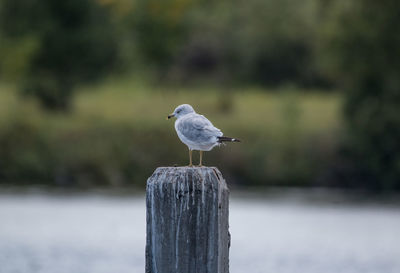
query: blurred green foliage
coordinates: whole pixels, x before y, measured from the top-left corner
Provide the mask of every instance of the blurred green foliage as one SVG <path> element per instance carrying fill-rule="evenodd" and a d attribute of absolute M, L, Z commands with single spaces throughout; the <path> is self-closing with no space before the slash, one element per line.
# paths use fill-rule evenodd
<path fill-rule="evenodd" d="M 99 78 L 106 73 L 115 72 L 115 68 L 133 69 L 139 72 L 149 71 L 165 81 L 192 82 L 200 78 L 219 83 L 276 85 L 293 83 L 304 86 L 320 86 L 329 83 L 317 69 L 314 51 L 315 34 L 318 27 L 317 0 L 296 1 L 292 0 L 207 1 L 203 0 L 138 0 L 134 1 L 120 0 L 73 0 L 66 3 L 32 0 L 0 0 L 0 54 L 1 58 L 0 73 L 21 83 L 24 91 L 36 95 L 48 108 L 67 108 L 72 92 L 77 85 Z"/>
<path fill-rule="evenodd" d="M 333 1 L 327 2 L 327 7 L 330 12 L 321 36 L 322 46 L 326 58 L 325 62 L 332 75 L 338 78 L 340 83 L 346 94 L 345 110 L 350 138 L 347 143 L 346 152 L 348 156 L 349 179 L 353 180 L 352 184 L 373 189 L 386 190 L 400 189 L 400 74 L 400 26 L 399 2 L 395 0 L 374 1 L 370 0 L 354 0 L 352 1 Z"/>
<path fill-rule="evenodd" d="M 240 83 L 249 82 L 266 85 L 273 85 L 289 83 L 295 83 L 306 86 L 327 84 L 316 68 L 314 57 L 314 47 L 315 35 L 317 27 L 317 9 L 316 0 L 295 1 L 291 0 L 210 1 L 200 0 L 150 0 L 138 0 L 134 11 L 131 15 L 134 19 L 132 29 L 137 38 L 141 56 L 147 62 L 155 65 L 167 79 L 189 81 L 199 77 L 211 77 L 216 81 Z"/>
<path fill-rule="evenodd" d="M 70 99 L 75 86 L 81 83 L 91 81 L 98 78 L 106 72 L 110 72 L 117 55 L 115 38 L 107 9 L 103 8 L 93 0 L 73 0 L 60 2 L 49 0 L 2 0 L 0 11 L 0 32 L 2 43 L 0 54 L 2 60 L 1 71 L 17 80 L 21 85 L 23 92 L 35 95 L 47 109 L 68 109 L 70 105 Z"/>
<path fill-rule="evenodd" d="M 212 152 L 209 163 L 219 166 L 230 179 L 253 184 L 329 185 L 387 190 L 400 189 L 400 77 L 400 45 L 398 3 L 394 0 L 246 0 L 74 0 L 61 2 L 48 0 L 0 0 L 0 170 L 0 181 L 40 181 L 82 185 L 86 183 L 125 184 L 142 182 L 154 167 L 165 164 L 184 163 L 186 158 L 185 150 L 171 131 L 172 125 L 159 120 L 180 103 L 191 103 L 208 116 L 228 134 L 244 139 L 244 143 Z M 67 114 L 42 112 L 30 98 L 37 98 L 48 109 L 73 109 Z M 15 85 L 21 93 L 34 95 L 23 100 L 17 99 Z"/>
<path fill-rule="evenodd" d="M 187 147 L 177 138 L 173 122 L 165 118 L 178 104 L 186 102 L 195 105 L 198 112 L 206 114 L 224 133 L 243 139 L 242 143 L 236 143 L 217 148 L 205 154 L 204 161 L 206 165 L 219 167 L 232 184 L 253 185 L 315 185 L 315 178 L 326 172 L 326 167 L 333 158 L 341 135 L 339 114 L 340 101 L 337 95 L 312 93 L 300 96 L 293 88 L 272 95 L 258 89 L 235 90 L 232 95 L 232 104 L 228 112 L 221 105 L 217 90 L 202 88 L 190 91 L 186 88 L 168 90 L 159 87 L 140 85 L 134 80 L 117 80 L 93 87 L 77 96 L 73 114 L 66 115 L 62 114 L 54 115 L 42 110 L 32 101 L 20 102 L 10 86 L 1 86 L 0 104 L 0 182 L 12 182 L 17 184 L 38 183 L 87 186 L 96 185 L 136 185 L 143 186 L 147 178 L 157 166 L 188 165 Z M 195 164 L 199 153 L 195 153 Z"/>

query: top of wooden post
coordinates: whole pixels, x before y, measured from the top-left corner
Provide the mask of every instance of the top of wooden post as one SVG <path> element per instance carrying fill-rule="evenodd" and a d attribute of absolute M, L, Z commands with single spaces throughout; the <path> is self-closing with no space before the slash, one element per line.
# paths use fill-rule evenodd
<path fill-rule="evenodd" d="M 219 183 L 226 184 L 220 171 L 215 167 L 205 167 L 207 166 L 197 167 L 182 166 L 180 167 L 158 167 L 149 179 L 150 180 L 156 179 L 155 180 L 163 179 L 161 180 L 170 179 L 166 177 L 172 176 L 179 177 L 181 176 L 183 179 L 181 180 L 186 180 L 186 177 L 189 176 L 193 177 L 197 180 L 205 181 L 208 180 L 212 180 L 216 179 Z"/>

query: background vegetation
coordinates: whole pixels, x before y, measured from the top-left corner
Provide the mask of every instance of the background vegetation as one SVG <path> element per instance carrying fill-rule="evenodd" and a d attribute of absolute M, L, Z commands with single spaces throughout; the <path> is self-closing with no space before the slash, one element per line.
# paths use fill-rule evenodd
<path fill-rule="evenodd" d="M 206 155 L 206 165 L 218 165 L 230 182 L 245 185 L 335 186 L 376 190 L 400 190 L 400 106 L 399 54 L 400 49 L 398 5 L 395 0 L 374 1 L 366 0 L 307 0 L 303 1 L 285 0 L 212 1 L 204 0 L 95 0 L 59 2 L 32 0 L 0 0 L 0 183 L 24 184 L 37 183 L 69 186 L 116 185 L 142 185 L 156 166 L 187 163 L 187 150 L 176 137 L 172 123 L 164 119 L 179 103 L 190 103 L 201 113 L 205 114 L 227 134 L 243 139 L 243 143 L 216 149 Z"/>

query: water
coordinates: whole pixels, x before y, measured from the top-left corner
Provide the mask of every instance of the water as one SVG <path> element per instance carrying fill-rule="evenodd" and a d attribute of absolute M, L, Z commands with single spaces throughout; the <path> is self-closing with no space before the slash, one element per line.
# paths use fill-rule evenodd
<path fill-rule="evenodd" d="M 400 273 L 400 209 L 393 207 L 366 203 L 358 204 L 338 204 L 315 202 L 300 202 L 279 198 L 263 198 L 248 196 L 231 198 L 230 215 L 230 228 L 232 239 L 230 258 L 231 273 L 249 272 L 254 273 L 331 273 Z M 0 199 L 0 273 L 127 273 L 144 272 L 145 218 L 145 208 L 144 199 L 140 197 L 109 197 L 88 195 L 66 196 L 1 194 Z"/>

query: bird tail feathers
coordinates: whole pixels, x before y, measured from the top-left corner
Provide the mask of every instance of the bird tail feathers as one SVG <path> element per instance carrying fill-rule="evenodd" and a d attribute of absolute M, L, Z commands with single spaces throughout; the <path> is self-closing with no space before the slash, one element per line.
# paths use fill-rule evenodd
<path fill-rule="evenodd" d="M 229 142 L 242 142 L 238 139 L 229 137 L 221 136 L 222 137 L 218 137 L 218 143 Z"/>

